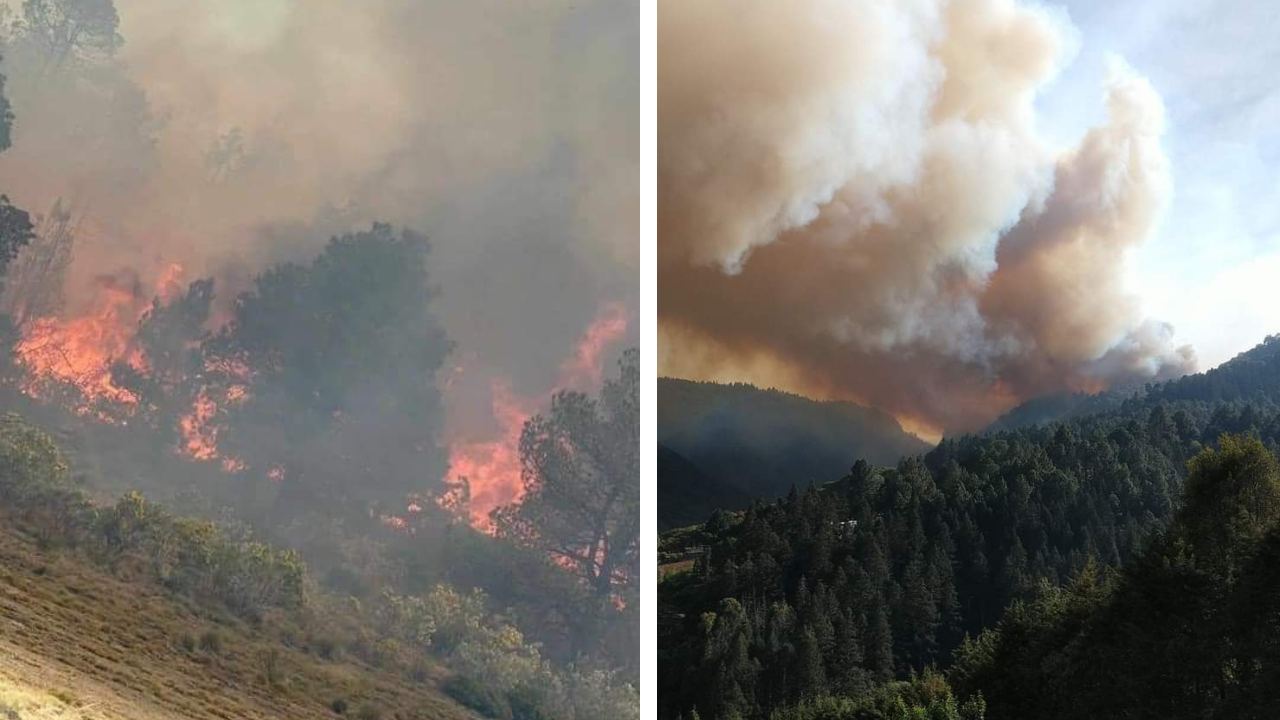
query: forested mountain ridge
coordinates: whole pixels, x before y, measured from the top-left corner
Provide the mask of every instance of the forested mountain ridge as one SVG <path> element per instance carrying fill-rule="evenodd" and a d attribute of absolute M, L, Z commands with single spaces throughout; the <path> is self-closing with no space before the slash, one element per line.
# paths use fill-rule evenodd
<path fill-rule="evenodd" d="M 1280 403 L 1280 373 L 1272 372 L 1280 361 L 1280 334 L 1266 338 L 1257 346 L 1208 371 L 1138 388 L 1118 388 L 1095 394 L 1056 394 L 1032 399 L 1005 413 L 988 427 L 988 431 L 1013 430 L 1027 426 L 1117 410 L 1124 406 L 1149 406 L 1155 403 L 1182 401 L 1215 402 L 1246 400 L 1255 404 Z"/>
<path fill-rule="evenodd" d="M 1002 666 L 986 664 L 987 676 L 972 670 L 954 698 L 945 687 L 924 698 L 917 686 L 891 683 L 932 666 L 950 667 L 962 642 L 999 622 L 1009 605 L 1041 596 L 1050 588 L 1129 563 L 1155 542 L 1180 507 L 1187 461 L 1229 434 L 1255 437 L 1260 452 L 1275 452 L 1280 435 L 1280 342 L 1272 338 L 1217 370 L 1149 387 L 1105 412 L 1048 424 L 946 440 L 927 454 L 905 458 L 889 469 L 859 461 L 845 478 L 734 514 L 718 512 L 699 529 L 665 536 L 664 555 L 695 558 L 694 571 L 667 576 L 660 589 L 660 700 L 662 717 L 770 717 L 917 717 L 878 709 L 873 700 L 889 692 L 904 703 L 938 718 L 983 717 L 981 696 L 991 703 L 990 718 L 1029 717 L 1003 710 L 1012 705 L 989 680 Z"/>
<path fill-rule="evenodd" d="M 658 442 L 685 459 L 702 475 L 730 491 L 725 495 L 692 489 L 684 496 L 672 494 L 676 485 L 660 477 L 659 508 L 681 505 L 680 514 L 704 517 L 717 507 L 738 508 L 741 496 L 756 498 L 780 498 L 794 482 L 819 482 L 839 476 L 855 458 L 864 457 L 874 463 L 891 463 L 901 456 L 926 451 L 928 444 L 903 430 L 894 418 L 878 410 L 846 402 L 822 402 L 789 393 L 738 383 L 728 385 L 668 378 L 658 378 Z M 690 508 L 696 497 L 700 504 Z"/>

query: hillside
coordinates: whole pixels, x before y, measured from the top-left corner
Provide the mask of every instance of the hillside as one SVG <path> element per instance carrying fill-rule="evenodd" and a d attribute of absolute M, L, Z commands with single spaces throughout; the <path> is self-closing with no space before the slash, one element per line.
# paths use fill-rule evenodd
<path fill-rule="evenodd" d="M 589 665 L 557 666 L 513 624 L 511 612 L 495 612 L 487 595 L 474 584 L 435 583 L 404 595 L 389 584 L 358 596 L 324 587 L 297 552 L 259 541 L 247 526 L 180 516 L 132 491 L 111 504 L 96 502 L 72 481 L 66 458 L 51 437 L 13 414 L 0 415 L 0 659 L 0 678 L 24 684 L 13 692 L 44 693 L 112 718 L 295 718 L 349 715 L 360 719 L 484 717 L 509 720 L 519 717 L 576 720 L 635 716 L 639 709 L 635 690 L 613 671 Z M 537 558 L 523 557 L 520 570 L 506 573 L 511 583 L 538 578 Z"/>
<path fill-rule="evenodd" d="M 113 577 L 68 553 L 46 551 L 4 517 L 0 524 L 0 718 L 6 703 L 17 707 L 19 690 L 27 697 L 17 718 L 75 717 L 129 720 L 231 718 L 292 719 L 340 716 L 334 706 L 357 718 L 476 718 L 437 687 L 446 671 L 436 666 L 418 683 L 348 658 L 323 659 L 316 648 L 319 638 L 289 637 L 290 626 L 258 625 L 180 600 L 145 580 Z"/>
<path fill-rule="evenodd" d="M 1129 707 L 1128 717 L 1275 717 L 1229 710 L 1272 701 L 1265 689 L 1280 670 L 1280 634 L 1256 619 L 1280 614 L 1271 596 L 1252 595 L 1244 573 L 1260 537 L 1280 534 L 1280 519 L 1271 506 L 1280 491 L 1248 490 L 1235 501 L 1201 489 L 1186 499 L 1187 462 L 1195 458 L 1205 477 L 1199 488 L 1276 487 L 1275 453 L 1280 446 L 1280 343 L 1272 338 L 1217 370 L 1151 386 L 1101 412 L 944 441 L 932 451 L 882 468 L 861 462 L 840 480 L 738 513 L 717 516 L 695 531 L 663 534 L 663 553 L 694 573 L 672 564 L 659 589 L 660 679 L 661 717 L 724 716 L 838 719 L 901 716 L 868 712 L 868 699 L 910 688 L 901 684 L 935 666 L 953 674 L 954 699 L 941 676 L 927 683 L 952 708 L 939 718 L 1099 717 L 1101 708 Z M 1164 608 L 1165 618 L 1189 629 L 1208 618 L 1214 623 L 1178 641 L 1179 660 L 1159 661 L 1171 644 L 1166 625 L 1134 612 L 1132 596 L 1195 599 L 1195 609 Z M 1090 647 L 1106 653 L 1113 674 L 1154 661 L 1146 678 L 1166 684 L 1135 704 L 1135 687 L 1116 689 L 1091 672 Z M 1093 589 L 1078 603 L 1052 589 L 1083 583 Z M 1194 523 L 1195 542 L 1177 540 L 1178 523 Z M 1146 577 L 1112 582 L 1113 573 L 1127 573 L 1145 566 Z M 1072 680 L 1058 688 L 1058 668 L 1070 660 Z M 1099 637 L 1090 613 L 1119 634 Z M 1003 626 L 976 648 L 964 641 Z M 1211 564 L 1224 553 L 1232 559 L 1229 573 Z M 1077 698 L 1099 714 L 1072 714 Z M 1233 624 L 1250 617 L 1251 632 Z M 1167 713 L 1141 714 L 1157 706 Z"/>
<path fill-rule="evenodd" d="M 1132 409 L 1171 402 L 1224 403 L 1245 401 L 1258 405 L 1280 404 L 1280 352 L 1280 334 L 1264 338 L 1262 343 L 1207 371 L 1139 388 L 1119 388 L 1096 394 L 1056 394 L 1032 399 L 1007 412 L 989 426 L 988 432 L 1010 430 L 1118 410 L 1126 404 Z"/>
<path fill-rule="evenodd" d="M 709 508 L 720 508 L 730 510 L 744 509 L 751 501 L 750 496 L 719 480 L 708 476 L 681 455 L 667 446 L 659 444 L 657 456 L 658 496 L 661 500 L 658 509 L 658 523 L 660 531 L 702 522 L 706 517 Z"/>
<path fill-rule="evenodd" d="M 684 465 L 672 464 L 670 468 L 688 477 L 659 478 L 659 511 L 662 515 L 705 518 L 716 507 L 741 507 L 741 497 L 772 498 L 783 496 L 791 486 L 826 481 L 844 475 L 855 460 L 861 458 L 880 464 L 892 463 L 900 457 L 928 450 L 928 444 L 903 430 L 896 420 L 881 411 L 847 402 L 822 402 L 775 390 L 764 390 L 745 384 L 727 385 L 660 377 L 658 385 L 658 442 L 698 469 L 692 474 Z M 712 480 L 711 487 L 726 487 L 726 492 L 681 487 L 702 478 Z M 665 510 L 670 505 L 681 510 Z"/>

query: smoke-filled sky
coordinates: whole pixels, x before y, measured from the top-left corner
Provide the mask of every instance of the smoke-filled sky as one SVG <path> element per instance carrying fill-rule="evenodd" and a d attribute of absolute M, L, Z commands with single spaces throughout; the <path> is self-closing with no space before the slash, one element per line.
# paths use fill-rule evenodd
<path fill-rule="evenodd" d="M 52 69 L 10 47 L 2 65 L 16 117 L 11 148 L 0 156 L 0 187 L 20 206 L 39 214 L 63 196 L 82 218 L 68 292 L 71 308 L 91 302 L 94 275 L 128 267 L 152 283 L 169 263 L 181 263 L 187 280 L 210 274 L 220 279 L 223 301 L 255 271 L 282 259 L 309 261 L 332 235 L 383 221 L 423 232 L 433 241 L 430 268 L 444 325 L 456 344 L 448 399 L 453 432 L 502 432 L 488 396 L 496 378 L 520 396 L 541 396 L 555 384 L 594 320 L 620 306 L 632 318 L 638 295 L 638 12 L 630 0 L 419 2 L 415 0 L 234 0 L 174 3 L 169 0 L 116 0 L 123 43 L 114 60 Z M 610 352 L 606 368 L 624 344 L 636 342 L 635 322 Z"/>
<path fill-rule="evenodd" d="M 1169 207 L 1163 224 L 1129 264 L 1130 282 L 1148 311 L 1174 324 L 1179 340 L 1194 345 L 1201 367 L 1212 367 L 1280 330 L 1280 285 L 1274 282 L 1280 270 L 1280 90 L 1272 70 L 1280 60 L 1280 40 L 1271 30 L 1280 19 L 1280 6 L 1246 0 L 1175 0 L 1164 2 L 1124 3 L 1072 0 L 1066 7 L 1077 29 L 1078 53 L 1059 80 L 1048 88 L 1040 104 L 1047 132 L 1068 142 L 1098 116 L 1098 108 L 1085 101 L 1112 53 L 1122 56 L 1150 81 L 1162 98 L 1168 119 L 1164 144 L 1174 180 Z"/>
<path fill-rule="evenodd" d="M 835 0 L 777 3 L 691 0 L 662 2 L 659 13 L 659 190 L 660 364 L 665 374 L 777 386 L 815 396 L 853 399 L 882 407 L 922 434 L 977 428 L 1022 399 L 1060 390 L 1086 390 L 1176 375 L 1220 361 L 1266 335 L 1265 287 L 1238 289 L 1209 301 L 1193 293 L 1256 277 L 1278 263 L 1265 259 L 1270 209 L 1259 207 L 1276 191 L 1275 176 L 1264 168 L 1276 106 L 1262 80 L 1273 43 L 1256 17 L 1225 20 L 1207 3 L 1180 3 L 1168 12 L 1122 10 L 1134 4 L 1098 3 L 1071 7 L 1006 0 L 882 2 Z"/>

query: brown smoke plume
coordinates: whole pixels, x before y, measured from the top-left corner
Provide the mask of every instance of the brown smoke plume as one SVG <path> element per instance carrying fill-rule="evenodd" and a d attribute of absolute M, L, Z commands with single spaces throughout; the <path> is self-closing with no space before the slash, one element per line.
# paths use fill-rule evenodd
<path fill-rule="evenodd" d="M 1122 283 L 1125 253 L 1154 232 L 1171 191 L 1170 172 L 1161 146 L 1163 106 L 1153 87 L 1117 60 L 1105 93 L 1107 119 L 1067 151 L 1054 151 L 1037 130 L 1034 99 L 1068 55 L 1073 32 L 1064 17 L 1011 0 L 783 3 L 663 0 L 659 12 L 659 270 L 660 364 L 663 373 L 705 379 L 741 379 L 818 396 L 856 399 L 886 409 L 923 434 L 976 428 L 1022 399 L 1057 390 L 1097 390 L 1112 384 L 1184 373 L 1195 364 L 1189 348 L 1173 348 L 1169 326 L 1142 319 Z"/>

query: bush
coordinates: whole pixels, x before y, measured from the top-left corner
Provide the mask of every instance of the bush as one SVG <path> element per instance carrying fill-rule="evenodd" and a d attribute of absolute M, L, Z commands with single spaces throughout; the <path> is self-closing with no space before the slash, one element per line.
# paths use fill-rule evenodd
<path fill-rule="evenodd" d="M 338 656 L 339 648 L 337 641 L 330 637 L 320 637 L 313 640 L 313 647 L 316 654 L 321 658 L 327 660 L 334 660 Z"/>
<path fill-rule="evenodd" d="M 274 689 L 283 689 L 287 684 L 287 677 L 283 665 L 282 656 L 279 650 L 272 648 L 260 653 L 259 662 L 262 669 L 262 677 L 265 684 Z"/>
<path fill-rule="evenodd" d="M 466 675 L 455 675 L 444 684 L 443 689 L 449 696 L 461 704 L 487 717 L 502 720 L 511 720 L 512 714 L 511 709 L 506 700 L 491 688 Z"/>
<path fill-rule="evenodd" d="M 202 651 L 208 652 L 214 654 L 220 654 L 223 646 L 223 642 L 221 633 L 215 630 L 209 630 L 202 634 L 199 641 L 199 646 Z"/>
<path fill-rule="evenodd" d="M 329 707 L 335 714 L 344 715 L 348 709 L 348 702 L 343 698 L 336 698 L 331 702 Z"/>

